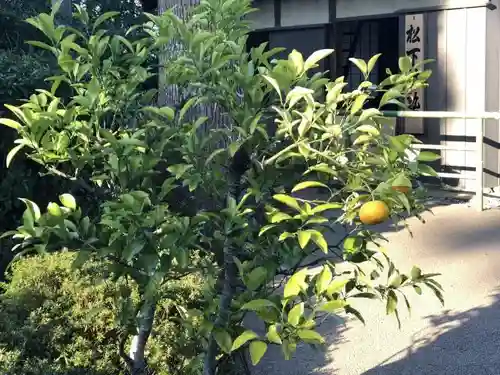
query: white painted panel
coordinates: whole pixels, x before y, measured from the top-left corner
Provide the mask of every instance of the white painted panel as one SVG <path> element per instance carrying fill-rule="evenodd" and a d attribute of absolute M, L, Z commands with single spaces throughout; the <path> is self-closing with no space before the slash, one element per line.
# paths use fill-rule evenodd
<path fill-rule="evenodd" d="M 415 10 L 421 8 L 426 8 L 438 6 L 449 7 L 467 7 L 484 5 L 486 0 L 408 0 L 337 0 L 337 18 L 347 18 L 363 16 L 380 15 L 390 14 L 408 9 Z"/>
<path fill-rule="evenodd" d="M 480 112 L 485 110 L 486 92 L 486 8 L 467 9 L 466 40 L 467 51 L 466 56 L 466 90 L 465 94 L 466 106 L 466 111 L 471 112 Z M 482 123 L 481 119 L 471 119 L 465 121 L 465 135 L 470 136 L 475 136 Z M 474 167 L 479 156 L 477 152 L 465 152 L 465 165 Z M 475 177 L 475 171 L 466 171 L 465 174 L 469 177 Z M 467 188 L 474 188 L 475 181 L 467 181 Z"/>
<path fill-rule="evenodd" d="M 329 0 L 282 0 L 281 19 L 281 25 L 284 26 L 306 25 L 313 24 L 321 24 L 329 22 Z"/>
<path fill-rule="evenodd" d="M 274 4 L 273 0 L 253 0 L 252 7 L 258 10 L 248 15 L 248 19 L 252 22 L 252 27 L 256 29 L 269 28 L 275 26 L 274 15 Z"/>
<path fill-rule="evenodd" d="M 464 78 L 466 77 L 466 34 L 467 10 L 465 9 L 446 11 L 446 51 L 447 59 L 446 61 L 447 111 L 465 111 L 466 104 L 465 99 L 466 83 Z M 444 134 L 451 136 L 465 136 L 465 120 L 459 119 L 447 119 L 445 122 Z M 443 164 L 453 166 L 463 166 L 466 162 L 465 153 L 461 151 L 445 151 L 443 157 Z M 454 146 L 465 147 L 465 142 L 454 142 Z M 463 180 L 460 187 L 465 187 Z"/>

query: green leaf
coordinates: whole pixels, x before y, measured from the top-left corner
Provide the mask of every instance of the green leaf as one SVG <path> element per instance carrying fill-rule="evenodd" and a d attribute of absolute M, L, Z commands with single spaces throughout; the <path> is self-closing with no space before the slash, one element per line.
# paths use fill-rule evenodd
<path fill-rule="evenodd" d="M 298 325 L 304 313 L 304 302 L 302 302 L 296 305 L 289 311 L 287 320 L 289 324 L 295 327 Z"/>
<path fill-rule="evenodd" d="M 334 52 L 334 50 L 332 49 L 324 49 L 313 52 L 308 58 L 307 58 L 304 64 L 304 70 L 307 71 L 315 67 L 316 67 L 317 63 L 328 56 Z"/>
<path fill-rule="evenodd" d="M 301 210 L 297 200 L 294 198 L 284 194 L 277 194 L 273 196 L 273 200 L 274 199 L 300 212 Z"/>
<path fill-rule="evenodd" d="M 228 147 L 228 151 L 230 156 L 233 157 L 242 145 L 242 143 L 238 141 L 231 143 Z"/>
<path fill-rule="evenodd" d="M 288 104 L 289 108 L 291 108 L 299 101 L 303 98 L 308 97 L 306 96 L 314 94 L 313 90 L 298 86 L 296 86 L 287 94 L 286 101 Z M 303 130 L 302 131 L 299 126 L 299 135 L 302 136 L 304 135 L 308 128 L 303 128 Z M 303 123 L 308 124 L 308 121 Z"/>
<path fill-rule="evenodd" d="M 37 204 L 32 201 L 29 200 L 24 198 L 19 198 L 26 206 L 30 216 L 30 218 L 33 223 L 38 221 L 41 217 L 41 213 L 39 208 Z"/>
<path fill-rule="evenodd" d="M 76 209 L 76 201 L 74 197 L 70 194 L 63 194 L 59 196 L 59 198 L 64 207 L 74 210 Z"/>
<path fill-rule="evenodd" d="M 339 209 L 343 207 L 343 203 L 339 203 L 335 202 L 337 203 L 329 203 L 321 204 L 317 206 L 312 209 L 313 214 L 319 213 L 323 212 L 327 210 L 332 210 Z"/>
<path fill-rule="evenodd" d="M 267 346 L 268 347 L 266 343 L 261 341 L 252 341 L 250 344 L 249 349 L 250 353 L 251 361 L 254 366 L 258 364 L 267 350 Z"/>
<path fill-rule="evenodd" d="M 345 301 L 341 300 L 333 300 L 328 302 L 327 302 L 320 307 L 319 310 L 320 311 L 331 313 L 334 313 L 348 305 Z"/>
<path fill-rule="evenodd" d="M 382 54 L 379 53 L 371 57 L 369 61 L 368 60 L 367 69 L 367 75 L 369 75 L 373 70 L 378 60 Z"/>
<path fill-rule="evenodd" d="M 315 343 L 324 344 L 325 342 L 324 338 L 317 332 L 312 330 L 304 329 L 302 329 L 297 331 L 297 336 L 298 334 L 299 338 L 306 342 L 311 343 Z"/>
<path fill-rule="evenodd" d="M 292 189 L 292 192 L 296 192 L 304 189 L 318 187 L 328 188 L 329 187 L 325 184 L 320 182 L 314 181 L 306 181 L 298 184 Z"/>
<path fill-rule="evenodd" d="M 307 275 L 308 269 L 306 268 L 299 271 L 292 275 L 285 285 L 284 292 L 284 298 L 290 298 L 299 295 L 301 291 L 307 289 L 307 284 L 305 283 L 305 279 Z"/>
<path fill-rule="evenodd" d="M 193 165 L 189 164 L 175 164 L 177 165 L 172 165 L 167 168 L 167 171 L 175 175 L 176 179 L 180 179 L 189 169 L 193 168 Z"/>
<path fill-rule="evenodd" d="M 232 340 L 228 332 L 223 329 L 219 328 L 215 328 L 213 333 L 214 335 L 215 340 L 221 349 L 226 353 L 230 353 L 232 348 Z"/>
<path fill-rule="evenodd" d="M 440 159 L 442 157 L 432 152 L 426 151 L 421 151 L 418 156 L 417 159 L 418 161 L 427 162 L 432 162 Z"/>
<path fill-rule="evenodd" d="M 438 176 L 437 172 L 431 167 L 425 164 L 419 164 L 418 167 L 418 171 L 421 175 L 425 176 L 429 176 L 436 177 Z"/>
<path fill-rule="evenodd" d="M 333 294 L 341 292 L 349 281 L 349 279 L 334 279 L 326 289 L 326 293 L 331 296 Z"/>
<path fill-rule="evenodd" d="M 316 290 L 317 294 L 321 294 L 322 293 L 327 289 L 331 282 L 333 278 L 333 276 L 329 266 L 325 265 L 324 264 L 323 268 L 316 281 Z"/>
<path fill-rule="evenodd" d="M 271 342 L 275 344 L 281 345 L 282 343 L 282 341 L 279 334 L 277 330 L 277 326 L 274 324 L 270 326 L 269 325 L 268 331 L 266 335 L 267 339 Z"/>
<path fill-rule="evenodd" d="M 0 124 L 2 124 L 9 127 L 14 129 L 17 130 L 21 129 L 22 127 L 20 123 L 11 119 L 5 118 L 0 118 Z"/>
<path fill-rule="evenodd" d="M 385 105 L 390 101 L 395 98 L 398 98 L 402 96 L 401 92 L 393 88 L 392 88 L 385 92 L 381 99 L 379 106 L 379 108 L 383 107 Z"/>
<path fill-rule="evenodd" d="M 87 251 L 80 250 L 77 252 L 77 256 L 74 260 L 71 266 L 73 270 L 75 270 L 82 267 L 86 261 L 87 262 L 91 257 L 92 253 L 89 251 Z"/>
<path fill-rule="evenodd" d="M 399 288 L 401 285 L 403 280 L 401 276 L 402 275 L 397 274 L 393 276 L 389 283 L 389 286 L 395 288 Z"/>
<path fill-rule="evenodd" d="M 279 212 L 275 214 L 270 218 L 271 223 L 278 223 L 289 220 L 293 219 L 292 216 L 282 212 Z"/>
<path fill-rule="evenodd" d="M 325 254 L 328 253 L 328 246 L 327 242 L 322 233 L 317 231 L 313 231 L 312 234 L 312 239 L 316 244 Z"/>
<path fill-rule="evenodd" d="M 120 12 L 116 11 L 112 11 L 104 13 L 98 17 L 94 23 L 93 28 L 93 32 L 95 32 L 98 27 L 107 20 L 117 16 L 120 15 Z"/>
<path fill-rule="evenodd" d="M 62 215 L 62 211 L 60 207 L 60 206 L 53 202 L 51 202 L 48 204 L 47 211 L 48 211 L 50 215 L 58 217 Z"/>
<path fill-rule="evenodd" d="M 312 234 L 311 232 L 306 230 L 307 231 L 299 231 L 298 234 L 298 241 L 301 248 L 304 249 L 308 244 L 312 236 Z"/>
<path fill-rule="evenodd" d="M 356 128 L 356 131 L 361 132 L 367 133 L 373 136 L 377 136 L 381 134 L 380 133 L 378 129 L 375 126 L 367 124 L 365 124 Z"/>
<path fill-rule="evenodd" d="M 282 350 L 285 360 L 290 360 L 292 355 L 296 350 L 297 344 L 294 342 L 290 342 L 290 341 L 285 339 L 284 341 L 283 339 Z"/>
<path fill-rule="evenodd" d="M 412 187 L 412 183 L 411 182 L 405 175 L 401 173 L 402 174 L 397 175 L 395 179 L 392 182 L 391 186 L 396 187 L 402 186 L 403 187 Z"/>
<path fill-rule="evenodd" d="M 258 299 L 247 302 L 240 308 L 243 310 L 259 311 L 268 308 L 272 308 L 277 309 L 277 306 L 272 302 L 268 300 L 262 299 Z"/>
<path fill-rule="evenodd" d="M 373 117 L 377 116 L 381 116 L 382 114 L 378 109 L 374 108 L 369 108 L 364 110 L 363 110 L 358 120 L 359 123 L 363 123 L 362 122 L 372 118 Z"/>
<path fill-rule="evenodd" d="M 404 73 L 408 73 L 411 70 L 412 66 L 412 61 L 410 57 L 408 56 L 404 56 L 400 58 L 399 59 L 398 63 L 400 71 Z"/>
<path fill-rule="evenodd" d="M 262 227 L 259 233 L 259 237 L 269 230 L 276 227 L 275 225 L 267 225 L 263 227 Z"/>
<path fill-rule="evenodd" d="M 416 266 L 413 266 L 411 272 L 411 277 L 412 281 L 416 281 L 420 279 L 422 275 L 422 272 L 420 268 Z"/>
<path fill-rule="evenodd" d="M 356 65 L 361 72 L 366 76 L 368 71 L 368 67 L 366 62 L 364 60 L 355 58 L 349 58 L 349 62 L 350 61 L 355 65 Z"/>
<path fill-rule="evenodd" d="M 358 136 L 354 142 L 353 141 L 353 145 L 356 145 L 366 143 L 372 140 L 373 138 L 374 137 L 370 134 L 364 134 L 359 136 Z"/>
<path fill-rule="evenodd" d="M 26 144 L 22 143 L 12 148 L 9 152 L 6 157 L 6 167 L 8 168 L 10 165 L 12 161 L 15 156 L 25 145 Z"/>
<path fill-rule="evenodd" d="M 209 155 L 205 162 L 205 166 L 206 166 L 218 155 L 226 151 L 225 150 L 221 148 L 214 151 Z"/>
<path fill-rule="evenodd" d="M 263 77 L 274 89 L 278 94 L 280 98 L 281 102 L 282 101 L 282 97 L 280 88 L 278 82 L 273 78 L 269 76 L 265 76 L 265 74 Z"/>
<path fill-rule="evenodd" d="M 357 114 L 363 107 L 368 96 L 367 94 L 361 94 L 356 97 L 352 105 L 350 113 L 353 115 Z"/>
<path fill-rule="evenodd" d="M 26 41 L 27 44 L 40 48 L 50 51 L 54 53 L 57 51 L 55 48 L 43 42 L 37 41 Z"/>
<path fill-rule="evenodd" d="M 398 300 L 396 295 L 394 291 L 392 290 L 391 289 L 388 293 L 387 298 L 386 311 L 387 315 L 389 315 L 395 312 L 397 307 Z"/>
<path fill-rule="evenodd" d="M 247 277 L 247 282 L 246 284 L 249 289 L 249 290 L 253 291 L 257 289 L 259 287 L 266 281 L 267 277 L 267 272 L 266 268 L 262 267 L 258 267 L 253 270 L 250 273 Z"/>
<path fill-rule="evenodd" d="M 303 57 L 301 53 L 294 49 L 289 55 L 289 61 L 291 61 L 295 69 L 296 74 L 299 75 L 303 72 L 304 68 L 304 62 Z"/>
<path fill-rule="evenodd" d="M 236 350 L 238 349 L 249 341 L 259 337 L 256 333 L 250 330 L 246 330 L 239 336 L 235 339 L 231 348 L 231 352 Z"/>

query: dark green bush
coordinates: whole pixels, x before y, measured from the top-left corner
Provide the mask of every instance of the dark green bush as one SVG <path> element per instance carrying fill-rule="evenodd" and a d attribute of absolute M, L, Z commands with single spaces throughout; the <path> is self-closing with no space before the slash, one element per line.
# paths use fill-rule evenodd
<path fill-rule="evenodd" d="M 44 256 L 34 256 L 14 263 L 9 282 L 2 285 L 3 293 L 0 297 L 0 375 L 116 375 L 124 373 L 119 353 L 120 311 L 124 310 L 117 306 L 118 294 L 130 292 L 135 296 L 135 287 L 123 279 L 116 283 L 103 280 L 101 276 L 106 268 L 100 263 L 90 262 L 80 271 L 72 270 L 71 265 L 75 255 L 71 251 Z M 176 322 L 177 313 L 176 304 L 195 305 L 201 300 L 201 281 L 191 276 L 166 285 L 163 289 L 165 293 L 158 307 L 155 330 L 148 345 L 150 364 L 158 375 L 197 374 L 199 349 L 196 337 Z"/>
<path fill-rule="evenodd" d="M 45 88 L 49 85 L 43 79 L 51 75 L 51 68 L 46 58 L 39 54 L 30 54 L 20 51 L 0 50 L 0 111 L 3 104 L 14 104 L 18 99 L 27 97 L 39 89 Z"/>

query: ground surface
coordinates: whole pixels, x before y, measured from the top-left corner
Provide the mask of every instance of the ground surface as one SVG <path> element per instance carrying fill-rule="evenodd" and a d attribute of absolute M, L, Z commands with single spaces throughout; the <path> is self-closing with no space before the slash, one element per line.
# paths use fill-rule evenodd
<path fill-rule="evenodd" d="M 412 239 L 406 231 L 389 231 L 391 243 L 388 247 L 392 257 L 403 270 L 417 264 L 426 272 L 441 272 L 440 281 L 445 289 L 446 303 L 444 309 L 430 292 L 421 297 L 412 294 L 411 300 L 413 308 L 411 317 L 403 310 L 402 318 L 403 328 L 399 330 L 394 318 L 385 316 L 383 306 L 378 302 L 363 301 L 362 311 L 367 322 L 366 328 L 356 320 L 347 320 L 343 317 L 333 318 L 321 326 L 320 331 L 328 341 L 329 345 L 326 353 L 315 352 L 307 347 L 301 348 L 291 361 L 283 361 L 278 348 L 271 351 L 254 371 L 255 375 L 427 375 L 500 375 L 500 210 L 477 212 L 463 204 L 433 208 L 435 215 L 426 214 L 427 224 L 422 224 L 416 220 L 410 220 L 414 234 Z"/>

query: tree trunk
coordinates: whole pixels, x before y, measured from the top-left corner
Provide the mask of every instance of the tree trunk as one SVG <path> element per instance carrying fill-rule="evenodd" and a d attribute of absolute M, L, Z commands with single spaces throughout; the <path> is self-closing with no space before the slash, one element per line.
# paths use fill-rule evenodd
<path fill-rule="evenodd" d="M 233 257 L 232 245 L 227 239 L 226 242 L 224 252 L 224 275 L 223 288 L 220 299 L 219 311 L 214 326 L 223 328 L 226 327 L 230 320 L 230 311 L 231 305 L 234 295 L 234 290 L 237 280 L 237 269 Z M 212 333 L 210 337 L 208 346 L 204 362 L 203 375 L 215 375 L 217 365 L 216 358 L 218 354 L 218 346 L 213 333 Z"/>
<path fill-rule="evenodd" d="M 129 353 L 130 360 L 129 366 L 131 375 L 146 375 L 147 363 L 145 356 L 145 350 L 148 339 L 152 330 L 156 306 L 156 301 L 146 301 L 138 314 L 138 333 L 133 337 Z"/>

